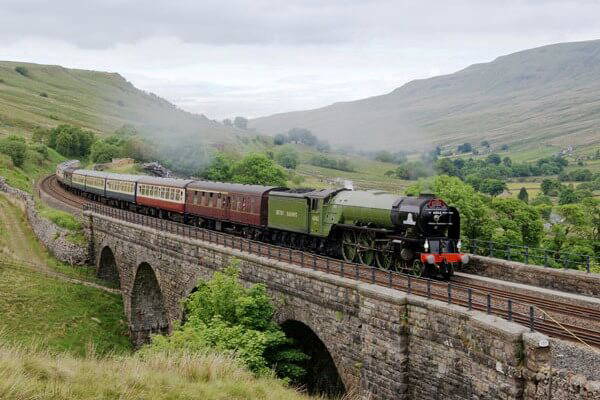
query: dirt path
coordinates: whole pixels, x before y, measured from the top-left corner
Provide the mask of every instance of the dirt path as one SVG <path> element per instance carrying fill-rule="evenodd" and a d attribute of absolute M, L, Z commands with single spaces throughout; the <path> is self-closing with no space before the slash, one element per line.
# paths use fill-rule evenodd
<path fill-rule="evenodd" d="M 92 287 L 112 293 L 120 293 L 118 289 L 109 288 L 96 283 L 70 277 L 53 269 L 48 263 L 51 257 L 46 250 L 35 237 L 29 226 L 24 213 L 20 208 L 9 200 L 4 194 L 0 194 L 0 266 L 15 268 L 25 268 L 38 271 L 47 275 L 72 283 Z"/>

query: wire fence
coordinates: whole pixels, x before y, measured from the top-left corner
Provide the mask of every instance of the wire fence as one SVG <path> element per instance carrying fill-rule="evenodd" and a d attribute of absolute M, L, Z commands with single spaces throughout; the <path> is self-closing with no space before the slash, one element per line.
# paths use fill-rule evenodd
<path fill-rule="evenodd" d="M 546 319 L 543 312 L 535 303 L 535 297 L 517 298 L 499 289 L 480 290 L 456 283 L 439 281 L 434 279 L 417 277 L 400 272 L 382 269 L 362 264 L 352 263 L 299 250 L 261 242 L 202 228 L 92 203 L 85 205 L 84 209 L 94 213 L 137 224 L 225 247 L 314 270 L 336 275 L 341 277 L 399 290 L 452 304 L 460 305 L 470 310 L 476 310 L 527 326 L 531 329 L 558 336 L 571 338 L 575 334 L 578 339 L 600 345 L 599 333 L 582 327 L 565 324 L 569 331 Z M 565 313 L 565 307 L 558 302 L 550 307 L 557 313 Z M 216 253 L 212 252 L 212 257 L 206 260 L 215 270 L 220 267 L 214 257 Z"/>
<path fill-rule="evenodd" d="M 600 269 L 600 256 L 559 251 L 556 251 L 535 247 L 507 244 L 490 241 L 463 238 L 463 249 L 475 255 L 480 255 L 489 257 L 522 262 L 526 264 L 530 264 L 541 265 L 546 267 L 581 270 L 589 273 L 593 270 Z"/>

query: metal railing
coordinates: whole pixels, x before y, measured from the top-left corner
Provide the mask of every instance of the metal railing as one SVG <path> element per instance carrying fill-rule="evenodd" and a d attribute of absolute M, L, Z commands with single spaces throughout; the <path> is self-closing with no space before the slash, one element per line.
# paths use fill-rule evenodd
<path fill-rule="evenodd" d="M 470 310 L 477 310 L 528 326 L 532 332 L 535 328 L 539 331 L 565 337 L 571 337 L 556 325 L 545 320 L 542 313 L 536 313 L 536 304 L 518 301 L 499 290 L 484 291 L 470 288 L 465 285 L 414 276 L 396 271 L 386 270 L 362 264 L 352 263 L 299 250 L 261 242 L 176 222 L 105 206 L 95 203 L 84 205 L 84 209 L 102 215 L 207 242 L 217 245 L 311 269 L 359 281 L 395 289 L 452 304 L 463 306 Z M 600 344 L 600 339 L 596 332 L 565 324 L 575 333 L 593 343 Z M 212 261 L 214 270 L 220 268 L 213 259 Z"/>
<path fill-rule="evenodd" d="M 547 267 L 582 270 L 590 274 L 592 267 L 600 267 L 600 256 L 594 256 L 587 254 L 582 254 L 550 250 L 537 247 L 514 245 L 483 240 L 463 238 L 463 249 L 468 251 L 472 254 L 485 256 L 513 261 L 518 261 L 527 264 L 533 264 Z"/>

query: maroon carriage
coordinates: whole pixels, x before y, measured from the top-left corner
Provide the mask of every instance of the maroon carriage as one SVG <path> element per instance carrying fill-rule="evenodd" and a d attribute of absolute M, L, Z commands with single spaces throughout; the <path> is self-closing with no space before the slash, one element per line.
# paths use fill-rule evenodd
<path fill-rule="evenodd" d="M 152 209 L 156 209 L 165 210 L 181 214 L 185 212 L 185 187 L 192 182 L 192 180 L 151 177 L 145 176 L 138 179 L 136 198 L 136 204 L 148 207 Z"/>
<path fill-rule="evenodd" d="M 186 212 L 191 216 L 218 221 L 218 220 L 236 224 L 258 226 L 266 226 L 268 214 L 268 192 L 276 187 L 266 186 L 238 184 L 204 181 L 194 181 L 187 186 Z"/>

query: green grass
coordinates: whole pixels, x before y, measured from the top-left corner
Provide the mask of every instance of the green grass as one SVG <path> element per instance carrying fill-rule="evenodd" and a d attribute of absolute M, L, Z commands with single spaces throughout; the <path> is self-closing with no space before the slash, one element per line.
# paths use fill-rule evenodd
<path fill-rule="evenodd" d="M 210 142 L 231 143 L 237 141 L 233 137 L 234 130 L 212 122 L 205 117 L 185 112 L 157 96 L 139 90 L 117 73 L 113 73 L 64 68 L 59 66 L 4 61 L 0 61 L 0 134 L 8 134 L 12 133 L 30 135 L 37 126 L 49 128 L 65 123 L 82 127 L 103 134 L 111 133 L 125 124 L 148 127 L 177 136 L 202 133 L 204 139 Z M 25 67 L 28 71 L 27 77 L 15 71 L 15 67 Z M 45 93 L 48 97 L 42 97 L 39 93 Z"/>
<path fill-rule="evenodd" d="M 272 377 L 255 377 L 230 358 L 213 354 L 196 355 L 176 354 L 172 355 L 160 354 L 142 356 L 112 357 L 101 358 L 90 356 L 84 358 L 65 355 L 54 356 L 45 352 L 19 348 L 0 344 L 0 398 L 7 400 L 28 399 L 115 399 L 128 400 L 149 399 L 166 400 L 178 399 L 223 400 L 229 399 L 298 400 L 308 398 Z"/>
<path fill-rule="evenodd" d="M 2 320 L 2 332 L 8 342 L 29 345 L 38 343 L 45 348 L 55 351 L 65 351 L 78 355 L 83 355 L 88 347 L 93 346 L 97 352 L 104 354 L 109 352 L 126 353 L 130 351 L 129 339 L 125 334 L 127 330 L 120 296 L 97 289 L 64 281 L 24 267 L 14 267 L 0 264 L 0 320 Z"/>
<path fill-rule="evenodd" d="M 57 164 L 65 160 L 62 156 L 52 149 L 48 148 L 48 159 L 40 161 L 32 159 L 29 154 L 21 168 L 14 166 L 8 155 L 0 154 L 0 176 L 4 177 L 9 185 L 32 194 L 35 185 L 35 181 L 40 178 L 54 172 Z"/>

